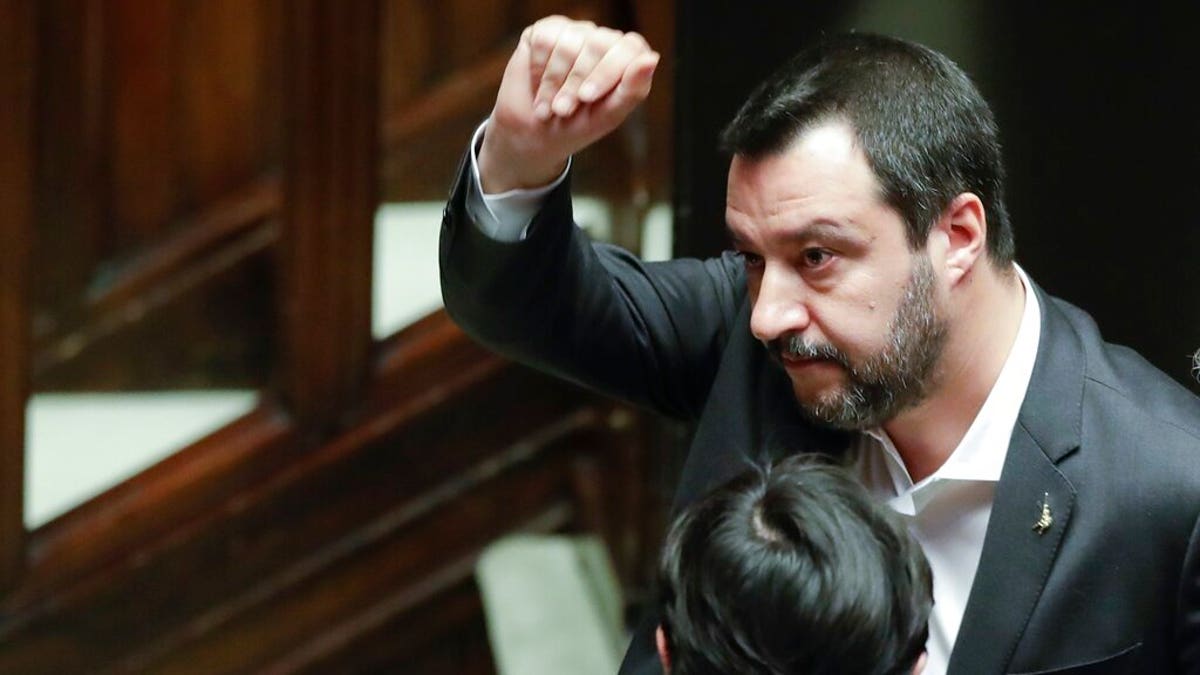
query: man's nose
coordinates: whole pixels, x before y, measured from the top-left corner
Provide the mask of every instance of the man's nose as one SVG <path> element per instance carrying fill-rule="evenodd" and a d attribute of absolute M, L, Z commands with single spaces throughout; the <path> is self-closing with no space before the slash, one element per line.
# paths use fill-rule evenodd
<path fill-rule="evenodd" d="M 802 283 L 786 271 L 778 271 L 769 266 L 764 271 L 753 304 L 750 322 L 751 333 L 761 341 L 769 341 L 788 334 L 803 332 L 810 324 L 810 316 L 806 303 L 806 296 Z"/>

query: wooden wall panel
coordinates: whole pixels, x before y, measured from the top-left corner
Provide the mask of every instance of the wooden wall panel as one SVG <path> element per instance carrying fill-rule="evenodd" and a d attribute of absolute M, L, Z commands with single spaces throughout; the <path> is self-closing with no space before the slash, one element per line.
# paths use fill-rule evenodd
<path fill-rule="evenodd" d="M 437 73 L 443 76 L 470 65 L 488 53 L 511 35 L 520 33 L 520 27 L 511 24 L 510 11 L 512 3 L 506 0 L 445 0 L 436 4 L 439 14 L 435 28 L 440 46 L 438 52 L 440 57 L 435 64 Z"/>
<path fill-rule="evenodd" d="M 392 111 L 399 110 L 426 88 L 437 55 L 433 47 L 433 29 L 435 17 L 431 4 L 420 0 L 383 0 L 381 10 L 381 111 L 381 116 L 384 120 Z"/>
<path fill-rule="evenodd" d="M 53 78 L 41 78 L 36 89 L 39 126 L 37 131 L 36 230 L 33 252 L 33 331 L 35 336 L 51 335 L 79 320 L 78 298 L 94 273 L 94 261 L 101 258 L 101 247 L 107 239 L 107 177 L 103 170 L 107 162 L 103 88 L 104 4 L 91 2 L 81 3 L 70 0 L 50 0 L 38 3 L 37 21 L 38 57 L 44 72 L 55 73 Z"/>
<path fill-rule="evenodd" d="M 0 673 L 122 672 L 493 672 L 471 568 L 486 544 L 511 531 L 597 531 L 610 542 L 621 579 L 644 587 L 648 554 L 648 428 L 644 416 L 511 364 L 472 343 L 440 312 L 375 345 L 369 327 L 371 240 L 380 153 L 387 155 L 382 184 L 389 195 L 441 200 L 466 137 L 487 111 L 514 40 L 533 10 L 636 24 L 640 19 L 626 2 L 401 2 L 166 0 L 82 4 L 50 0 L 35 12 L 19 0 L 0 0 L 0 18 L 38 25 L 23 44 L 64 75 L 32 97 L 54 130 L 37 135 L 37 157 L 17 148 L 31 118 L 0 116 L 5 154 L 0 166 L 37 173 L 36 204 L 38 255 L 25 263 L 75 267 L 38 272 L 36 339 L 28 360 L 41 383 L 61 387 L 207 386 L 222 381 L 257 382 L 246 363 L 214 368 L 224 353 L 275 371 L 256 411 L 27 535 L 19 531 L 19 453 L 5 452 L 0 483 L 0 519 L 26 547 L 4 548 L 13 590 L 0 597 Z M 617 177 L 645 174 L 636 137 L 618 137 L 579 163 L 579 179 L 591 191 L 633 205 L 633 183 Z M 19 444 L 25 391 L 0 388 L 0 442 Z M 29 327 L 28 310 L 1 295 L 0 344 L 19 350 Z M 25 63 L 0 61 L 0 83 L 21 86 Z M 20 245 L 20 209 L 0 215 L 0 231 Z M 19 289 L 20 265 L 0 269 L 4 290 Z"/>
<path fill-rule="evenodd" d="M 174 214 L 177 190 L 174 134 L 175 68 L 176 2 L 145 2 L 141 0 L 114 0 L 105 4 L 106 52 L 109 134 L 104 154 L 111 160 L 109 220 L 111 227 L 99 253 L 105 259 L 149 243 Z"/>
<path fill-rule="evenodd" d="M 259 257 L 249 267 L 271 263 L 261 252 L 269 227 L 252 234 L 258 245 L 228 235 L 259 227 L 278 214 L 278 201 L 268 212 L 254 211 L 254 195 L 278 168 L 282 94 L 279 0 L 156 0 L 152 2 L 81 3 L 55 0 L 40 5 L 38 32 L 43 39 L 40 53 L 57 76 L 39 86 L 39 133 L 34 289 L 35 389 L 48 390 L 260 385 L 266 379 L 269 324 L 239 318 L 262 315 L 274 287 L 242 272 L 241 259 Z M 223 361 L 228 365 L 204 376 L 207 365 Z M 183 340 L 196 347 L 182 350 L 171 343 Z M 146 368 L 146 361 L 165 363 L 167 367 Z M 245 199 L 240 211 L 227 204 Z M 229 216 L 245 218 L 230 225 Z"/>
<path fill-rule="evenodd" d="M 210 212 L 257 190 L 280 166 L 283 122 L 283 20 L 297 11 L 280 0 L 157 0 L 153 2 L 77 3 L 53 0 L 45 4 L 39 29 L 49 43 L 43 51 L 62 75 L 40 93 L 44 117 L 55 132 L 41 137 L 35 279 L 36 386 L 39 390 L 179 386 L 238 386 L 263 384 L 268 363 L 242 357 L 271 353 L 266 322 L 241 322 L 238 317 L 261 315 L 262 304 L 276 297 L 274 289 L 253 283 L 234 258 L 255 256 L 276 244 L 267 228 L 255 233 L 256 247 L 203 228 Z M 487 113 L 513 42 L 532 13 L 559 12 L 629 27 L 669 23 L 669 8 L 658 2 L 632 12 L 620 2 L 527 3 L 497 0 L 489 4 L 391 0 L 383 4 L 380 77 L 384 160 L 375 177 L 347 177 L 358 185 L 380 184 L 386 200 L 437 200 L 443 197 L 465 139 Z M 639 116 L 629 129 L 579 158 L 576 183 L 581 192 L 613 200 L 624 230 L 633 228 L 647 199 L 668 182 L 658 172 L 665 164 L 663 98 L 656 92 L 649 117 Z M 170 340 L 186 339 L 204 347 L 181 355 L 154 324 L 173 326 Z M 187 307 L 232 307 L 219 325 L 210 314 L 186 312 Z M 229 366 L 208 379 L 199 374 L 212 355 Z M 153 298 L 114 292 L 113 288 L 156 287 Z M 252 230 L 275 212 L 259 213 L 236 226 Z M 136 368 L 139 359 L 171 364 L 167 369 Z M 305 106 L 289 106 L 288 117 L 307 114 Z M 231 284 L 243 287 L 242 293 L 227 292 Z"/>
<path fill-rule="evenodd" d="M 579 3 L 560 0 L 523 0 L 516 3 L 517 25 L 526 26 L 541 18 L 554 14 L 560 14 L 574 18 L 580 18 L 581 11 L 578 7 Z"/>
<path fill-rule="evenodd" d="M 25 402 L 28 391 L 28 364 L 23 357 L 28 351 L 29 318 L 28 271 L 33 215 L 35 54 L 34 5 L 26 0 L 0 0 L 0 44 L 7 45 L 0 53 L 0 135 L 0 301 L 0 353 L 5 355 L 0 381 L 0 594 L 14 585 L 22 571 L 25 536 L 23 519 Z"/>
<path fill-rule="evenodd" d="M 179 199 L 175 209 L 186 213 L 220 198 L 252 181 L 262 170 L 263 159 L 268 150 L 256 119 L 264 97 L 281 95 L 281 82 L 264 81 L 265 69 L 258 64 L 272 56 L 264 50 L 264 25 L 274 17 L 268 15 L 266 3 L 241 0 L 193 0 L 179 3 L 174 20 L 178 34 L 176 82 L 177 113 L 172 118 L 178 146 L 172 157 L 179 167 Z"/>
<path fill-rule="evenodd" d="M 289 104 L 284 175 L 283 233 L 280 304 L 283 308 L 284 361 L 278 373 L 281 396 L 299 424 L 319 430 L 331 424 L 355 400 L 366 381 L 371 343 L 371 274 L 378 171 L 379 119 L 379 3 L 373 0 L 345 3 L 306 0 L 289 3 L 285 26 L 286 88 Z"/>

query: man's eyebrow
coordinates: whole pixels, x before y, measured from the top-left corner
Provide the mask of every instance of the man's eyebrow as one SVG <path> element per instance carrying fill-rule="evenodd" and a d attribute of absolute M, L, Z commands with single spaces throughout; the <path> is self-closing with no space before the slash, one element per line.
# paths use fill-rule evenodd
<path fill-rule="evenodd" d="M 860 245 L 866 242 L 863 238 L 851 230 L 832 221 L 822 219 L 807 223 L 787 233 L 784 238 L 793 241 L 804 241 L 817 238 L 834 241 L 846 245 Z M 725 224 L 726 234 L 735 247 L 742 245 L 745 240 L 728 220 Z"/>
<path fill-rule="evenodd" d="M 827 239 L 847 244 L 863 244 L 863 239 L 848 228 L 827 220 L 817 220 L 803 226 L 788 234 L 787 238 L 795 240 L 803 240 L 815 238 Z"/>

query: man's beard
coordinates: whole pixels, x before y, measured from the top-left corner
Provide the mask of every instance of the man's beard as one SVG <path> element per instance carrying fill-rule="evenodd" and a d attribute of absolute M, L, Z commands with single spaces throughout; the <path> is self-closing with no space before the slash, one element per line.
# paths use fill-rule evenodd
<path fill-rule="evenodd" d="M 923 401 L 934 386 L 934 370 L 944 348 L 948 331 L 946 322 L 938 316 L 934 302 L 934 273 L 926 255 L 913 255 L 914 267 L 900 303 L 888 327 L 888 343 L 880 351 L 855 364 L 846 354 L 831 344 L 806 343 L 798 334 L 770 341 L 767 346 L 772 357 L 782 365 L 782 354 L 809 359 L 826 359 L 839 363 L 846 373 L 846 384 L 835 391 L 820 394 L 812 401 L 798 400 L 801 412 L 814 421 L 841 429 L 862 430 L 879 426 L 902 411 Z"/>

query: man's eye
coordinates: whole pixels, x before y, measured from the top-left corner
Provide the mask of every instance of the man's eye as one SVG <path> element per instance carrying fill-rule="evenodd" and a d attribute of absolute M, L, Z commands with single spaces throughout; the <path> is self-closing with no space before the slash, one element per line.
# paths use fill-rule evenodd
<path fill-rule="evenodd" d="M 745 265 L 748 268 L 754 269 L 759 268 L 763 265 L 763 259 L 760 255 L 744 251 L 738 251 L 738 255 L 742 258 Z"/>
<path fill-rule="evenodd" d="M 802 253 L 804 266 L 810 268 L 814 268 L 819 267 L 827 263 L 832 257 L 832 253 L 826 249 L 818 248 L 811 248 L 806 250 Z"/>

